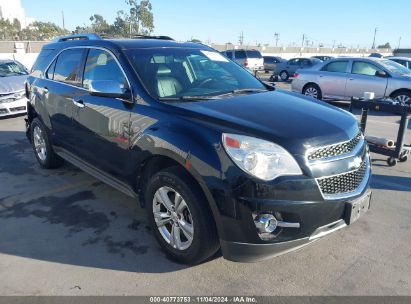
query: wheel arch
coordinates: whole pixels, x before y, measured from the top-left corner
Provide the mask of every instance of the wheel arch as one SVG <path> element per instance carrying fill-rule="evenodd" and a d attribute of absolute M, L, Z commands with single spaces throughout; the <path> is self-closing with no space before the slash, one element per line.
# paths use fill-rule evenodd
<path fill-rule="evenodd" d="M 411 89 L 403 88 L 399 89 L 397 89 L 392 92 L 391 92 L 389 96 L 392 97 L 393 97 L 398 93 L 405 92 L 411 95 Z"/>

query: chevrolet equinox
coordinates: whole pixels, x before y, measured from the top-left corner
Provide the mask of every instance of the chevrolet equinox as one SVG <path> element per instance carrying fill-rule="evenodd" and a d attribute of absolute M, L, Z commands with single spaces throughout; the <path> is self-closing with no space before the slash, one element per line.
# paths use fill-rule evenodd
<path fill-rule="evenodd" d="M 26 93 L 28 100 L 27 135 L 33 146 L 35 156 L 43 169 L 55 168 L 65 160 L 135 199 L 145 208 L 154 234 L 164 251 L 177 261 L 193 264 L 206 260 L 220 249 L 225 258 L 235 261 L 257 261 L 299 248 L 354 222 L 370 207 L 370 162 L 368 148 L 355 118 L 350 113 L 309 97 L 276 89 L 262 82 L 238 65 L 213 49 L 201 44 L 177 42 L 166 36 L 144 37 L 117 40 L 103 39 L 93 34 L 60 37 L 44 46 L 26 82 Z"/>

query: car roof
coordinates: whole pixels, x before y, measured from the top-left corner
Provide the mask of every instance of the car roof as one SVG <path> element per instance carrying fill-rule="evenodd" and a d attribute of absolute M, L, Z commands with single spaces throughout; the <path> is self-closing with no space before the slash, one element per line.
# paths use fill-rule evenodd
<path fill-rule="evenodd" d="M 205 45 L 199 43 L 185 42 L 181 43 L 173 40 L 153 39 L 148 38 L 142 39 L 141 38 L 135 39 L 131 39 L 93 39 L 58 41 L 54 41 L 48 44 L 47 44 L 42 48 L 47 49 L 62 49 L 70 47 L 82 46 L 87 47 L 87 46 L 104 47 L 111 49 L 125 50 L 128 49 L 151 48 L 183 48 L 204 49 L 213 50 L 213 49 Z"/>
<path fill-rule="evenodd" d="M 393 56 L 388 56 L 384 58 L 389 59 L 396 59 L 400 60 L 411 61 L 411 58 L 407 57 Z"/>

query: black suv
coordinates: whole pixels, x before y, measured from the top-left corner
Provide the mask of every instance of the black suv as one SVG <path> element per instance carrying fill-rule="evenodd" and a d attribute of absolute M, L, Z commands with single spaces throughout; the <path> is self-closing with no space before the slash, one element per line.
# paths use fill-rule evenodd
<path fill-rule="evenodd" d="M 175 259 L 187 263 L 198 263 L 213 255 L 220 247 L 225 258 L 237 261 L 256 261 L 298 248 L 353 222 L 369 208 L 370 198 L 369 184 L 370 172 L 369 152 L 355 118 L 347 112 L 308 97 L 278 90 L 261 82 L 241 67 L 207 46 L 193 43 L 178 43 L 166 37 L 142 37 L 138 39 L 104 40 L 93 34 L 60 38 L 44 46 L 27 81 L 26 87 L 28 102 L 27 132 L 39 164 L 45 169 L 57 167 L 64 159 L 139 201 L 146 209 L 154 234 L 165 251 Z"/>

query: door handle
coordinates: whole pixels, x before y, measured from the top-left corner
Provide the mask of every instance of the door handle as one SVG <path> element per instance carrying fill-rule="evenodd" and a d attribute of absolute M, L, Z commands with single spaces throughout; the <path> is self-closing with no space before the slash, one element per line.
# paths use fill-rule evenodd
<path fill-rule="evenodd" d="M 353 81 L 355 79 L 353 78 L 349 78 L 350 81 Z"/>
<path fill-rule="evenodd" d="M 73 96 L 72 101 L 74 104 L 75 105 L 80 108 L 84 108 L 85 106 L 84 101 L 81 99 L 74 97 Z"/>

